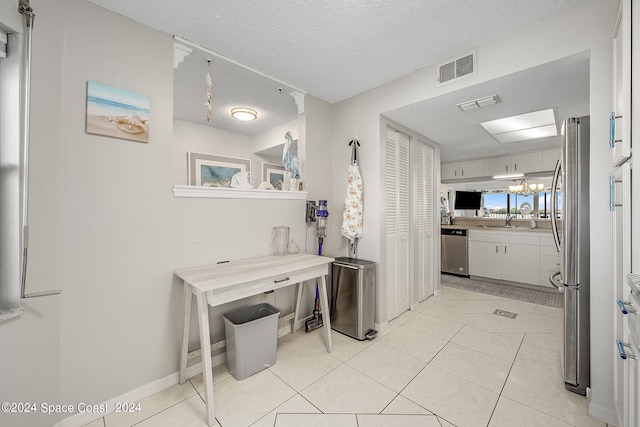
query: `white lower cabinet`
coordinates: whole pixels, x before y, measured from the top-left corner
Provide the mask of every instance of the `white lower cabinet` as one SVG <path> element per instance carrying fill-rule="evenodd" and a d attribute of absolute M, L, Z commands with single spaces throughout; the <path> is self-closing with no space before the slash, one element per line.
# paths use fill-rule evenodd
<path fill-rule="evenodd" d="M 519 282 L 538 285 L 539 283 L 539 247 L 536 245 L 532 245 L 512 243 L 505 243 L 503 248 L 502 267 L 502 279 L 515 282 Z"/>
<path fill-rule="evenodd" d="M 502 244 L 491 242 L 469 240 L 468 246 L 469 260 L 469 271 L 470 275 L 479 276 L 497 279 L 500 279 L 502 274 Z"/>
<path fill-rule="evenodd" d="M 538 232 L 524 232 L 508 231 L 498 232 L 478 230 L 470 230 L 469 237 L 469 275 L 536 285 L 540 285 L 540 238 Z"/>
<path fill-rule="evenodd" d="M 549 236 L 542 236 L 540 239 L 539 254 L 540 252 L 540 260 L 539 281 L 538 285 L 548 287 L 552 287 L 549 281 L 549 277 L 551 274 L 560 270 L 561 256 L 557 250 L 553 238 Z"/>

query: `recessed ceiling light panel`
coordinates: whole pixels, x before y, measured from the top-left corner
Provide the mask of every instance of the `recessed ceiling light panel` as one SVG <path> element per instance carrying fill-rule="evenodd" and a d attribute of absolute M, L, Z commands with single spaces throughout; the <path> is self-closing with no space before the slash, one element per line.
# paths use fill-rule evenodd
<path fill-rule="evenodd" d="M 508 143 L 546 137 L 556 136 L 558 135 L 554 109 L 548 109 L 499 119 L 479 123 L 500 143 Z"/>

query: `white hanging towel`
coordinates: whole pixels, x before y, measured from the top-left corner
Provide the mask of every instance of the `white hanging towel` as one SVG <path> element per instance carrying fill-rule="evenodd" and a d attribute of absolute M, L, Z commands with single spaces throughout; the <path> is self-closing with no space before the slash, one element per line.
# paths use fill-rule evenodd
<path fill-rule="evenodd" d="M 363 222 L 363 203 L 362 180 L 357 163 L 354 161 L 349 165 L 347 190 L 345 198 L 345 202 L 343 212 L 343 222 L 341 230 L 341 234 L 347 238 L 353 243 L 356 238 L 362 238 Z"/>

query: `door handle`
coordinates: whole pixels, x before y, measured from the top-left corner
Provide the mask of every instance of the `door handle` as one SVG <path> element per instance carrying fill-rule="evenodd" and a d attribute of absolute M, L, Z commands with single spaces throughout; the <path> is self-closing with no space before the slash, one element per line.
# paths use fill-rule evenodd
<path fill-rule="evenodd" d="M 615 148 L 615 144 L 622 141 L 622 140 L 618 139 L 617 141 L 615 138 L 615 120 L 623 117 L 621 116 L 623 115 L 615 115 L 615 112 L 611 112 L 610 115 L 610 132 L 609 145 L 611 149 Z"/>
<path fill-rule="evenodd" d="M 561 282 L 556 279 L 560 276 L 561 276 L 561 271 L 555 271 L 557 272 L 553 272 L 549 277 L 549 280 L 550 284 L 560 292 L 564 292 L 564 283 Z"/>
<path fill-rule="evenodd" d="M 632 308 L 627 308 L 627 306 L 632 306 L 631 302 L 626 302 L 619 299 L 618 298 L 616 302 L 622 313 L 622 314 L 626 315 L 629 313 L 635 314 L 636 310 Z"/>
<path fill-rule="evenodd" d="M 632 348 L 631 345 L 624 343 L 620 340 L 616 338 L 616 347 L 617 345 L 619 355 L 621 359 L 625 360 L 629 358 L 632 359 L 636 359 L 636 356 L 631 354 L 627 354 L 625 350 L 625 348 Z"/>

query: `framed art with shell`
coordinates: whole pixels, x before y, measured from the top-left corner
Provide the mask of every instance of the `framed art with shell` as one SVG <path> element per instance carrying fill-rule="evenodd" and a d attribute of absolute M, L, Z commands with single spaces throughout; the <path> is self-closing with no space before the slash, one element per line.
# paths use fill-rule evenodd
<path fill-rule="evenodd" d="M 149 139 L 149 123 L 150 101 L 148 96 L 93 81 L 87 81 L 86 128 L 87 133 L 147 143 Z"/>

